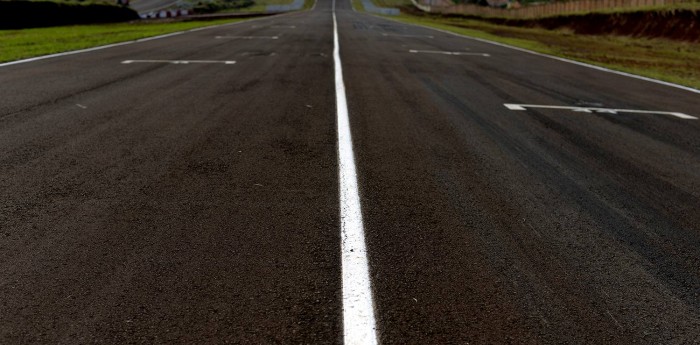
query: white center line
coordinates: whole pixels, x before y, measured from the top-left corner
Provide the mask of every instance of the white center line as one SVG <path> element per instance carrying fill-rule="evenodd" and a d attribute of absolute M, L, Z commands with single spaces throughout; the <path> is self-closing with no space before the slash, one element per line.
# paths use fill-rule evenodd
<path fill-rule="evenodd" d="M 226 60 L 222 61 L 206 60 L 124 60 L 121 64 L 145 63 L 154 63 L 177 64 L 222 64 L 231 65 L 236 63 L 236 61 Z"/>
<path fill-rule="evenodd" d="M 485 53 L 481 53 L 459 52 L 442 51 L 424 50 L 414 50 L 412 49 L 408 51 L 411 53 L 416 53 L 437 54 L 449 55 L 462 56 L 479 56 L 490 57 L 490 54 Z"/>
<path fill-rule="evenodd" d="M 339 181 L 341 233 L 343 321 L 344 345 L 373 345 L 378 343 L 371 285 L 358 186 L 351 135 L 348 110 L 339 49 L 338 29 L 334 1 L 333 6 L 334 46 L 334 55 L 338 137 Z"/>

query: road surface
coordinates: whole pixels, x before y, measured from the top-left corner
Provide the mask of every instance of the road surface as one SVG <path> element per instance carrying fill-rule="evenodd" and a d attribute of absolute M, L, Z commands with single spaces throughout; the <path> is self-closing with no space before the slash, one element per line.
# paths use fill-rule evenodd
<path fill-rule="evenodd" d="M 352 11 L 349 2 L 320 0 L 314 10 L 202 30 L 150 41 L 0 67 L 0 312 L 0 344 L 160 343 L 366 343 L 374 339 L 383 344 L 574 343 L 689 344 L 700 340 L 700 127 L 700 94 L 419 27 L 407 25 Z M 350 242 L 349 228 L 366 241 L 366 253 Z M 347 290 L 363 281 L 371 284 L 368 290 Z M 369 300 L 369 311 L 356 301 Z M 336 13 L 338 41 L 333 40 Z M 368 277 L 360 265 L 368 261 Z"/>

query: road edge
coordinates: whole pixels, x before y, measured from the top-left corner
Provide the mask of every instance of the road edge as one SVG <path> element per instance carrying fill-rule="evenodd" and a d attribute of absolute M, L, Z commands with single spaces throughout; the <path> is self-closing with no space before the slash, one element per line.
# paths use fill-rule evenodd
<path fill-rule="evenodd" d="M 523 48 L 507 44 L 457 33 L 425 25 L 413 23 L 408 23 L 395 19 L 388 18 L 368 13 L 364 14 L 390 21 L 407 25 L 419 27 L 436 31 L 480 42 L 494 45 L 519 51 L 568 63 L 569 63 L 605 72 L 611 73 L 636 79 L 663 85 L 679 89 L 693 93 L 700 94 L 700 89 L 696 89 L 691 87 L 678 84 L 635 74 L 616 70 L 588 63 L 569 59 L 553 55 L 546 54 Z"/>
<path fill-rule="evenodd" d="M 229 26 L 277 17 L 280 17 L 304 12 L 308 10 L 296 11 L 288 13 L 274 14 L 258 18 L 247 19 L 235 22 L 202 27 L 155 36 L 147 37 L 135 40 L 126 41 L 104 45 L 76 50 L 72 50 L 64 52 L 38 56 L 24 59 L 0 63 L 0 68 L 8 66 L 49 59 L 59 57 L 72 55 L 107 49 L 115 47 L 156 40 L 193 32 L 222 27 Z"/>

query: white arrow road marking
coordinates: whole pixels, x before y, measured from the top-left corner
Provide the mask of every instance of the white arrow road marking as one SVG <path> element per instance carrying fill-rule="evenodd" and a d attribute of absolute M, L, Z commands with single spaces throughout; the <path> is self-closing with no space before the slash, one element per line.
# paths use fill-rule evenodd
<path fill-rule="evenodd" d="M 550 106 L 546 105 L 513 104 L 504 104 L 504 106 L 510 110 L 517 111 L 523 111 L 529 108 L 550 109 L 554 109 L 569 110 L 574 112 L 591 113 L 616 114 L 621 113 L 647 114 L 656 115 L 664 115 L 677 117 L 682 119 L 697 120 L 697 117 L 678 112 L 653 111 L 628 109 L 617 109 L 593 107 Z"/>
<path fill-rule="evenodd" d="M 231 65 L 236 63 L 236 61 L 229 61 L 223 60 L 225 61 L 203 60 L 126 60 L 121 62 L 122 64 L 145 63 L 154 63 L 177 64 L 222 64 Z"/>

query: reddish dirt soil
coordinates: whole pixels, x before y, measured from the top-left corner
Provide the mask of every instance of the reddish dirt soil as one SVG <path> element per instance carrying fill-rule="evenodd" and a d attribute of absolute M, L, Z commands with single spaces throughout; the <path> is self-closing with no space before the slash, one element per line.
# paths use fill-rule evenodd
<path fill-rule="evenodd" d="M 509 25 L 531 27 L 539 27 L 547 29 L 555 29 L 568 28 L 579 34 L 607 34 L 654 38 L 664 38 L 695 42 L 700 41 L 700 12 L 692 10 L 675 10 L 673 11 L 646 11 L 610 14 L 594 13 L 582 15 L 552 17 L 533 20 L 500 20 L 504 24 Z"/>
<path fill-rule="evenodd" d="M 620 13 L 594 13 L 579 15 L 567 15 L 536 19 L 484 18 L 475 16 L 447 15 L 443 17 L 455 17 L 482 20 L 496 24 L 520 27 L 542 28 L 551 30 L 558 29 L 569 29 L 578 34 L 597 35 L 616 35 L 651 38 L 664 38 L 683 41 L 700 42 L 700 11 L 685 9 L 677 10 L 653 11 L 644 11 Z M 416 15 L 428 15 L 410 6 L 403 6 L 400 11 Z"/>

